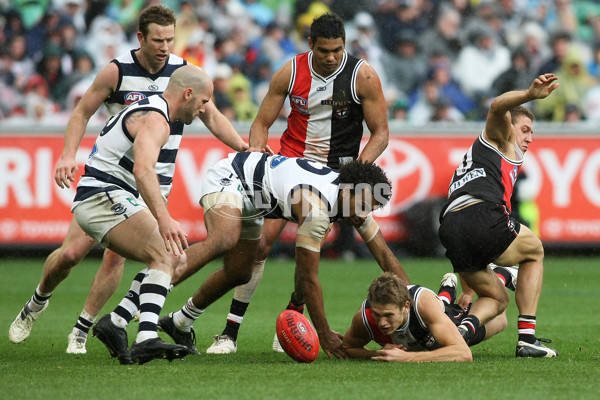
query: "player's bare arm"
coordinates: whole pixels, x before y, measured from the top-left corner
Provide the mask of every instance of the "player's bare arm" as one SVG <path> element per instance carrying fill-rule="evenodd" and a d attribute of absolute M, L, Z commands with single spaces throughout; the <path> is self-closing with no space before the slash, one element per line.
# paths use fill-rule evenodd
<path fill-rule="evenodd" d="M 133 171 L 139 192 L 158 223 L 159 231 L 165 242 L 166 249 L 176 255 L 182 254 L 184 249 L 188 247 L 186 235 L 178 222 L 171 217 L 160 191 L 160 186 L 154 169 L 162 146 L 167 142 L 170 132 L 170 127 L 165 118 L 160 113 L 141 110 L 133 113 L 126 118 L 125 123 L 128 131 L 134 138 L 133 152 L 135 161 Z"/>
<path fill-rule="evenodd" d="M 242 139 L 229 120 L 220 112 L 212 101 L 211 101 L 206 104 L 205 112 L 200 114 L 199 118 L 201 119 L 204 124 L 211 132 L 216 137 L 234 150 L 240 152 L 246 151 L 248 148 L 248 144 Z"/>
<path fill-rule="evenodd" d="M 70 187 L 70 182 L 74 182 L 78 170 L 78 166 L 76 160 L 76 153 L 83 137 L 89 120 L 100 107 L 104 100 L 112 94 L 116 88 L 118 81 L 118 67 L 113 63 L 108 63 L 98 74 L 90 87 L 84 94 L 72 113 L 67 125 L 64 138 L 63 150 L 60 158 L 55 168 L 55 181 L 60 188 Z"/>
<path fill-rule="evenodd" d="M 261 104 L 257 115 L 250 129 L 249 141 L 250 151 L 259 151 L 263 152 L 267 151 L 268 130 L 273 124 L 278 116 L 286 98 L 291 77 L 292 65 L 292 61 L 289 61 L 274 74 L 270 83 L 268 91 Z"/>
<path fill-rule="evenodd" d="M 326 208 L 319 197 L 307 190 L 300 190 L 295 193 L 292 202 L 292 211 L 298 220 L 298 230 L 296 238 L 296 248 L 295 295 L 298 300 L 304 300 L 309 313 L 318 335 L 321 346 L 329 358 L 348 358 L 337 333 L 330 329 L 325 313 L 322 289 L 318 276 L 320 256 L 320 243 L 329 226 L 329 218 L 326 213 Z"/>
<path fill-rule="evenodd" d="M 363 63 L 359 69 L 357 79 L 357 93 L 361 101 L 365 122 L 370 133 L 370 137 L 365 147 L 359 156 L 360 160 L 373 162 L 380 156 L 387 146 L 389 141 L 389 131 L 387 115 L 387 105 L 384 97 L 380 80 L 374 69 L 367 63 Z"/>
<path fill-rule="evenodd" d="M 533 100 L 545 98 L 559 86 L 558 79 L 556 75 L 548 73 L 535 78 L 528 89 L 507 92 L 500 95 L 494 99 L 491 105 L 487 116 L 484 137 L 502 151 L 513 147 L 515 137 L 515 133 L 511 123 L 510 110 L 518 106 Z"/>
<path fill-rule="evenodd" d="M 371 340 L 363 322 L 361 311 L 359 310 L 354 316 L 352 320 L 351 325 L 343 337 L 343 345 L 349 357 L 355 359 L 370 359 L 377 355 L 376 351 L 365 348 L 365 347 Z"/>

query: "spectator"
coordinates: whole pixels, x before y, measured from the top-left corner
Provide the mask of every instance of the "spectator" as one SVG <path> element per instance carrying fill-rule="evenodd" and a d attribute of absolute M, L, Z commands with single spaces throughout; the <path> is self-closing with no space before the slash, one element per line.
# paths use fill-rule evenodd
<path fill-rule="evenodd" d="M 23 90 L 27 81 L 34 72 L 34 63 L 27 55 L 27 46 L 25 36 L 19 34 L 14 36 L 10 39 L 8 51 L 7 70 L 6 83 L 10 85 L 17 90 Z"/>
<path fill-rule="evenodd" d="M 95 74 L 95 68 L 92 56 L 84 50 L 78 50 L 73 53 L 74 63 L 73 73 L 63 75 L 63 76 L 58 83 L 58 86 L 55 91 L 57 102 L 62 110 L 69 109 L 69 104 L 66 102 L 70 100 L 68 96 L 74 86 L 81 80 L 87 78 L 93 78 Z M 73 109 L 74 107 L 76 104 L 73 104 Z"/>
<path fill-rule="evenodd" d="M 472 43 L 461 50 L 453 68 L 454 76 L 456 80 L 465 92 L 468 95 L 475 98 L 487 95 L 491 89 L 492 83 L 501 73 L 510 67 L 510 51 L 504 46 L 494 41 L 493 34 L 488 27 L 482 25 L 470 33 Z"/>
<path fill-rule="evenodd" d="M 215 105 L 228 119 L 232 121 L 236 119 L 235 111 L 228 93 L 228 88 L 232 74 L 232 70 L 230 66 L 222 62 L 215 67 L 212 77 L 214 86 L 213 97 L 213 101 Z"/>
<path fill-rule="evenodd" d="M 558 122 L 564 122 L 566 119 L 566 107 L 568 104 L 576 106 L 579 110 L 583 110 L 583 100 L 587 92 L 596 82 L 586 69 L 581 52 L 577 46 L 570 46 L 559 70 L 553 71 L 555 75 L 559 76 L 561 80 L 560 90 L 556 90 L 553 96 L 544 99 L 536 102 L 536 113 L 546 119 Z"/>
<path fill-rule="evenodd" d="M 418 35 L 424 32 L 428 27 L 422 7 L 423 2 L 407 0 L 400 0 L 396 2 L 396 6 L 391 12 L 381 15 L 379 23 L 380 35 L 383 47 L 389 51 L 393 50 L 395 36 L 402 31 L 410 31 Z"/>
<path fill-rule="evenodd" d="M 542 65 L 536 73 L 538 74 L 550 73 L 559 69 L 566 55 L 572 40 L 572 36 L 567 30 L 559 29 L 551 34 L 550 40 L 551 50 L 551 54 L 547 60 Z"/>
<path fill-rule="evenodd" d="M 408 103 L 407 99 L 403 96 L 399 96 L 397 100 L 393 104 L 390 108 L 390 113 L 389 118 L 396 121 L 406 121 L 407 119 Z"/>
<path fill-rule="evenodd" d="M 388 55 L 385 63 L 385 67 L 390 83 L 403 93 L 410 94 L 417 90 L 426 78 L 427 63 L 419 51 L 418 42 L 418 37 L 410 31 L 401 31 L 396 36 L 394 50 Z"/>
<path fill-rule="evenodd" d="M 434 118 L 441 118 L 442 115 L 446 120 L 457 121 L 461 121 L 465 119 L 460 111 L 454 107 L 448 104 L 448 101 L 440 96 L 440 89 L 433 80 L 427 80 L 417 94 L 417 98 L 415 104 L 408 110 L 408 120 L 411 124 L 418 125 L 424 125 L 433 121 Z"/>
<path fill-rule="evenodd" d="M 431 79 L 437 85 L 441 98 L 447 100 L 448 104 L 459 110 L 461 114 L 466 115 L 474 111 L 477 105 L 475 101 L 464 93 L 458 84 L 454 80 L 452 76 L 452 68 L 449 60 L 444 57 L 438 57 L 431 67 L 428 74 L 428 79 Z M 444 103 L 442 109 L 450 111 L 452 107 L 446 107 Z"/>
<path fill-rule="evenodd" d="M 547 43 L 548 41 L 548 36 L 541 26 L 535 22 L 526 22 L 522 29 L 523 35 L 523 39 L 520 45 L 527 54 L 529 59 L 530 69 L 535 73 L 539 71 L 544 61 L 546 61 L 549 57 L 550 49 Z"/>
<path fill-rule="evenodd" d="M 58 114 L 59 108 L 57 104 L 50 99 L 50 92 L 47 81 L 40 75 L 34 74 L 28 81 L 24 90 L 24 102 L 25 116 L 28 121 L 33 121 L 36 123 L 48 123 L 52 122 L 52 117 Z"/>
<path fill-rule="evenodd" d="M 492 84 L 492 95 L 496 96 L 509 91 L 517 89 L 521 90 L 528 87 L 535 76 L 535 71 L 530 68 L 529 57 L 528 52 L 522 47 L 518 47 L 512 54 L 510 68 L 502 73 L 496 78 Z"/>
<path fill-rule="evenodd" d="M 458 11 L 451 6 L 443 4 L 440 7 L 435 26 L 428 28 L 421 37 L 419 46 L 423 57 L 427 60 L 431 58 L 433 54 L 442 54 L 452 61 L 456 59 L 463 46 L 463 41 L 460 30 L 461 20 L 461 16 Z"/>
<path fill-rule="evenodd" d="M 57 89 L 59 82 L 63 77 L 63 73 L 61 59 L 63 55 L 62 49 L 57 45 L 50 42 L 45 45 L 43 51 L 41 60 L 36 64 L 36 72 L 42 76 L 47 83 L 50 90 L 50 98 L 54 101 L 59 101 L 61 95 Z"/>

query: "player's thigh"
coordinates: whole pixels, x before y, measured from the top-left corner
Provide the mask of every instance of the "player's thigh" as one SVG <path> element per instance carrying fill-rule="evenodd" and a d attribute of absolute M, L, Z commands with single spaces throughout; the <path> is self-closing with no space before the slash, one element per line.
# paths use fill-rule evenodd
<path fill-rule="evenodd" d="M 262 230 L 262 235 L 257 256 L 257 260 L 263 260 L 267 258 L 274 244 L 285 227 L 288 221 L 281 219 L 265 219 Z"/>
<path fill-rule="evenodd" d="M 110 229 L 103 240 L 110 249 L 126 258 L 145 263 L 148 265 L 155 263 L 170 264 L 171 255 L 167 252 L 165 243 L 159 232 L 157 221 L 152 215 L 148 209 L 137 212 L 122 222 Z"/>
<path fill-rule="evenodd" d="M 539 238 L 525 225 L 521 225 L 520 232 L 510 245 L 498 258 L 495 262 L 498 265 L 512 266 L 520 263 L 524 261 L 535 260 L 539 260 L 543 259 L 543 245 Z"/>
<path fill-rule="evenodd" d="M 206 241 L 210 243 L 215 247 L 222 248 L 225 252 L 236 246 L 242 231 L 242 214 L 240 209 L 234 206 L 227 204 L 221 204 L 217 207 L 209 208 L 204 215 L 205 223 L 207 230 L 207 237 Z"/>
<path fill-rule="evenodd" d="M 96 241 L 83 231 L 83 230 L 79 225 L 76 218 L 73 217 L 67 231 L 67 234 L 61 246 L 62 251 L 71 253 L 71 257 L 79 261 L 84 258 L 91 248 L 95 245 Z"/>

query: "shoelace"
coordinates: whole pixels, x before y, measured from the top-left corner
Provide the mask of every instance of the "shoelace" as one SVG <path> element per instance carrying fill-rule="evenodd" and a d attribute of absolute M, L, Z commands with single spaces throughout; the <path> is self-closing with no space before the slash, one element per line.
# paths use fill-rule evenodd
<path fill-rule="evenodd" d="M 552 343 L 552 340 L 551 339 L 543 338 L 535 338 L 539 341 L 543 343 Z"/>

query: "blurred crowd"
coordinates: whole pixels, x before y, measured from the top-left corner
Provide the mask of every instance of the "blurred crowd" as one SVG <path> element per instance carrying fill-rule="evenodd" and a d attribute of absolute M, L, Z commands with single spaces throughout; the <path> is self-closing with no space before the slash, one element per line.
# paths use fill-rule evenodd
<path fill-rule="evenodd" d="M 559 74 L 561 87 L 552 97 L 535 103 L 534 110 L 539 121 L 600 121 L 600 1 L 541 0 L 227 0 L 166 0 L 159 2 L 177 11 L 178 15 L 174 53 L 205 69 L 215 82 L 214 102 L 233 121 L 253 121 L 273 73 L 296 54 L 308 51 L 307 37 L 312 19 L 326 12 L 335 12 L 346 21 L 346 45 L 349 52 L 367 60 L 379 74 L 387 101 L 390 119 L 404 120 L 407 124 L 422 125 L 437 121 L 456 122 L 484 120 L 491 99 L 504 91 L 527 88 L 537 74 L 551 72 Z M 137 47 L 137 20 L 140 9 L 156 1 L 142 0 L 0 0 L 0 119 L 27 124 L 64 123 L 98 71 L 117 55 Z M 95 117 L 102 123 L 104 116 L 100 111 Z"/>

